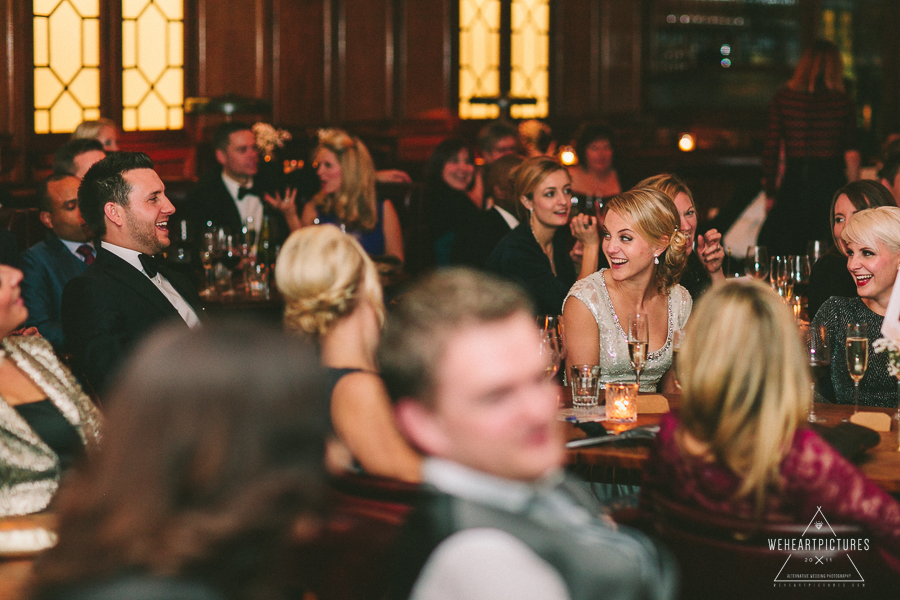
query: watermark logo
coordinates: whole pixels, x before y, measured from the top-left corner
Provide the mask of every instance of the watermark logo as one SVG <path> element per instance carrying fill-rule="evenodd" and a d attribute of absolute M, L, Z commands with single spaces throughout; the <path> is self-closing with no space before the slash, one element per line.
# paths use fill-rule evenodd
<path fill-rule="evenodd" d="M 799 537 L 789 538 L 768 538 L 769 550 L 790 553 L 773 581 L 773 587 L 865 587 L 865 580 L 853 560 L 850 554 L 870 550 L 869 538 L 839 536 L 832 528 L 819 506 L 805 530 Z"/>

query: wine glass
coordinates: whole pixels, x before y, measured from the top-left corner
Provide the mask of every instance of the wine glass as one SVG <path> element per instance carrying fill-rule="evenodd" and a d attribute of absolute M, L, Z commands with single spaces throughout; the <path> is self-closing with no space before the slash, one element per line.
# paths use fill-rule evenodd
<path fill-rule="evenodd" d="M 807 297 L 809 281 L 811 270 L 810 257 L 806 255 L 789 256 L 791 277 L 794 282 L 794 293 L 802 298 Z"/>
<path fill-rule="evenodd" d="M 560 362 L 560 354 L 559 350 L 558 339 L 555 332 L 547 330 L 541 333 L 539 351 L 545 363 L 546 375 L 548 379 L 552 378 L 559 370 Z"/>
<path fill-rule="evenodd" d="M 200 295 L 209 298 L 214 292 L 213 269 L 216 258 L 216 243 L 214 231 L 208 231 L 204 233 L 203 242 L 200 251 L 200 258 L 204 274 L 204 288 Z"/>
<path fill-rule="evenodd" d="M 769 260 L 767 250 L 765 246 L 749 246 L 747 250 L 745 266 L 745 273 L 757 279 L 761 280 L 765 279 L 769 269 Z"/>
<path fill-rule="evenodd" d="M 867 371 L 869 342 L 867 323 L 849 323 L 846 329 L 846 358 L 848 371 L 854 382 L 854 397 L 855 401 L 854 414 L 858 413 L 859 401 L 859 384 Z"/>
<path fill-rule="evenodd" d="M 646 313 L 635 313 L 629 315 L 627 337 L 629 354 L 632 366 L 635 370 L 636 374 L 636 379 L 639 390 L 640 378 L 640 374 L 646 361 L 647 349 L 649 339 L 647 317 Z"/>
<path fill-rule="evenodd" d="M 812 395 L 808 415 L 808 423 L 827 422 L 827 419 L 816 416 L 815 411 L 816 383 L 829 374 L 831 362 L 831 352 L 828 343 L 827 326 L 811 324 L 802 328 L 805 340 L 805 344 L 812 380 Z"/>
<path fill-rule="evenodd" d="M 810 265 L 813 265 L 827 250 L 829 243 L 823 240 L 810 240 L 807 245 L 807 252 L 806 254 L 809 260 Z"/>
<path fill-rule="evenodd" d="M 564 332 L 564 328 L 561 315 L 542 315 L 537 318 L 538 325 L 541 330 L 541 334 L 555 337 L 556 344 L 560 357 L 560 361 L 564 364 L 567 353 L 566 348 Z M 563 369 L 562 380 L 563 385 L 565 385 L 565 370 Z"/>
<path fill-rule="evenodd" d="M 791 274 L 790 265 L 790 257 L 782 256 L 775 256 L 771 258 L 771 263 L 769 272 L 770 284 L 774 291 L 779 295 L 786 304 L 792 296 L 794 282 Z"/>

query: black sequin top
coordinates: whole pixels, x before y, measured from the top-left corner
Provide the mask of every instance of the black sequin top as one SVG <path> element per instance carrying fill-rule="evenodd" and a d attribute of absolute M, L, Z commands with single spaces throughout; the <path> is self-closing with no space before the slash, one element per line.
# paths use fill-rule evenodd
<path fill-rule="evenodd" d="M 840 404 L 854 404 L 854 386 L 846 364 L 846 325 L 852 322 L 868 324 L 869 354 L 867 371 L 860 383 L 859 402 L 861 406 L 896 407 L 898 402 L 898 381 L 888 373 L 888 362 L 887 355 L 883 353 L 874 353 L 873 342 L 880 337 L 883 318 L 867 308 L 860 298 L 831 297 L 821 307 L 813 320 L 813 324 L 827 326 L 832 356 L 830 381 L 820 381 L 817 390 L 822 395 Z"/>

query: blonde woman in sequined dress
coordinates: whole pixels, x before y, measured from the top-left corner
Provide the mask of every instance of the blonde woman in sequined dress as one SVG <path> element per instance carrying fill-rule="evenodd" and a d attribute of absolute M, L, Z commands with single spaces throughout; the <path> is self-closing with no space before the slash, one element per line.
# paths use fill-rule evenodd
<path fill-rule="evenodd" d="M 567 365 L 586 364 L 601 365 L 601 383 L 634 382 L 636 378 L 628 353 L 626 332 L 629 315 L 640 312 L 647 315 L 649 335 L 647 358 L 640 377 L 641 392 L 674 391 L 674 379 L 669 373 L 672 362 L 674 332 L 684 327 L 691 310 L 691 296 L 677 282 L 686 265 L 690 244 L 689 236 L 679 230 L 680 216 L 669 196 L 653 188 L 646 187 L 632 190 L 613 197 L 606 205 L 601 247 L 611 267 L 579 281 L 571 288 L 564 304 L 563 317 L 567 335 Z"/>
<path fill-rule="evenodd" d="M 9 335 L 26 321 L 28 312 L 22 300 L 20 286 L 22 271 L 0 264 L 0 392 L 0 517 L 38 512 L 47 508 L 57 489 L 61 474 L 84 454 L 85 448 L 99 441 L 99 412 L 77 383 L 71 373 L 57 358 L 49 342 L 36 335 Z"/>

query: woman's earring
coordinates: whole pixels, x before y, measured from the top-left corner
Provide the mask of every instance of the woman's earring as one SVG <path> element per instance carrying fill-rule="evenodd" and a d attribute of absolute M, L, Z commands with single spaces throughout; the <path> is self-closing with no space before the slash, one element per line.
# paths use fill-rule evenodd
<path fill-rule="evenodd" d="M 660 264 L 659 263 L 658 255 L 655 255 L 654 260 L 654 264 L 656 265 Z"/>

